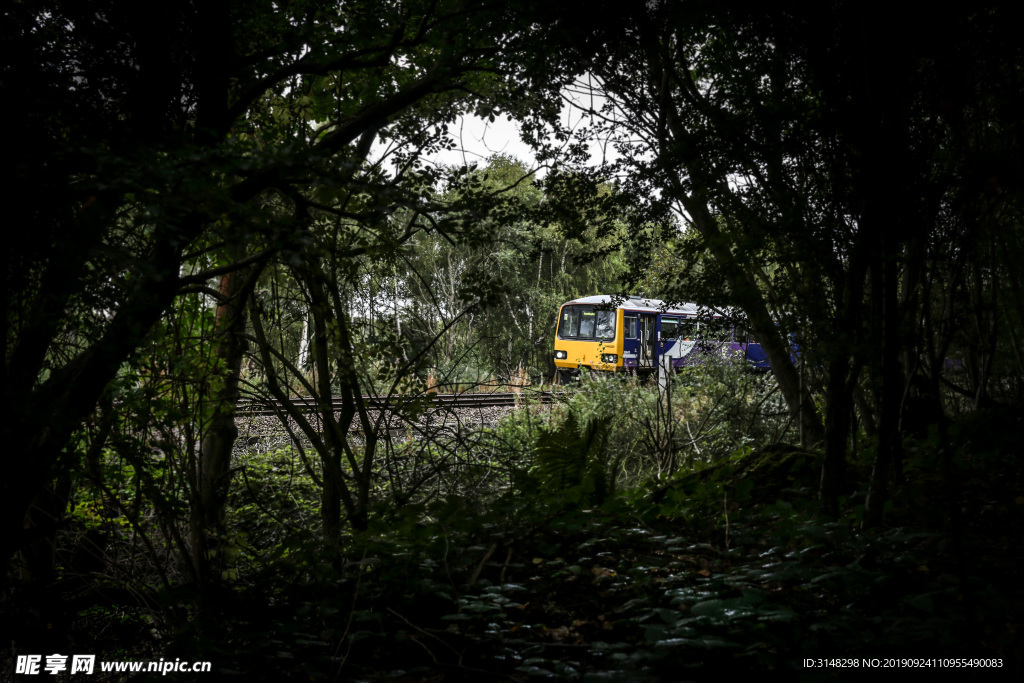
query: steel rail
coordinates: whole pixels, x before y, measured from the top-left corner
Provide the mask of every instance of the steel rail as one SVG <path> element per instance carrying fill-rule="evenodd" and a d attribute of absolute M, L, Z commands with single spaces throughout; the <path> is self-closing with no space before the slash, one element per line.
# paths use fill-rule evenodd
<path fill-rule="evenodd" d="M 543 404 L 553 403 L 561 397 L 563 392 L 539 391 L 541 392 L 503 392 L 472 394 L 431 394 L 416 396 L 362 396 L 361 399 L 366 407 L 373 409 L 400 409 L 406 405 L 429 398 L 428 409 L 450 408 L 460 408 L 512 407 L 538 401 Z M 240 400 L 237 405 L 238 414 L 252 416 L 272 416 L 286 412 L 283 405 L 275 399 L 265 398 L 249 398 Z M 320 410 L 320 403 L 316 397 L 293 397 L 287 401 L 303 412 L 314 412 Z M 331 397 L 331 412 L 339 412 L 343 406 L 343 400 L 339 397 Z"/>

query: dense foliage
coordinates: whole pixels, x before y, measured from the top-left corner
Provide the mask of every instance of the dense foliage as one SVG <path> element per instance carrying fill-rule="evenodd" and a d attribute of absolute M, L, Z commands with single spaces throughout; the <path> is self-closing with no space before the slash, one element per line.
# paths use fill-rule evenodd
<path fill-rule="evenodd" d="M 1013 12 L 1003 3 L 963 6 L 938 15 L 908 7 L 885 12 L 885 22 L 860 3 L 776 3 L 772 5 L 664 2 L 612 12 L 617 20 L 582 27 L 568 59 L 585 75 L 574 84 L 577 105 L 590 117 L 592 132 L 618 151 L 616 166 L 628 193 L 643 202 L 635 215 L 647 220 L 671 210 L 685 216 L 692 230 L 665 252 L 665 295 L 740 307 L 767 353 L 792 413 L 812 441 L 824 441 L 827 456 L 822 492 L 825 504 L 834 507 L 842 490 L 851 423 L 865 423 L 878 438 L 878 464 L 869 508 L 871 523 L 881 522 L 890 470 L 898 471 L 908 406 L 913 405 L 924 422 L 938 422 L 954 391 L 980 407 L 999 399 L 1020 401 L 1020 383 L 1006 378 L 1020 375 L 1021 298 L 1014 258 L 1020 247 L 1020 122 L 1017 110 L 1022 55 L 1011 28 Z M 797 332 L 810 362 L 804 374 L 789 359 L 787 338 Z M 825 403 L 819 409 L 799 387 L 807 380 Z"/>
<path fill-rule="evenodd" d="M 665 680 L 729 669 L 800 674 L 804 656 L 984 657 L 1019 663 L 1021 466 L 1017 454 L 1024 373 L 1019 88 L 1024 61 L 1011 11 L 999 1 L 922 14 L 889 12 L 884 23 L 859 4 L 601 3 L 582 13 L 551 3 L 468 0 L 125 3 L 121 0 L 23 0 L 3 9 L 0 85 L 18 139 L 34 146 L 13 158 L 8 193 L 22 209 L 20 225 L 1 254 L 5 476 L 0 478 L 1 636 L 11 646 L 4 677 L 20 655 L 94 651 L 103 659 L 209 659 L 220 673 L 272 679 L 452 680 L 513 679 Z M 770 376 L 710 356 L 659 386 L 584 376 L 547 408 L 533 398 L 551 375 L 550 340 L 557 305 L 580 295 L 633 291 L 730 309 L 770 355 Z M 430 157 L 455 145 L 454 124 L 467 115 L 515 118 L 537 151 L 537 165 L 495 154 L 479 165 L 439 166 Z M 434 409 L 429 395 L 471 385 L 513 386 L 521 407 L 498 420 Z M 586 151 L 599 142 L 607 156 L 595 167 Z"/>

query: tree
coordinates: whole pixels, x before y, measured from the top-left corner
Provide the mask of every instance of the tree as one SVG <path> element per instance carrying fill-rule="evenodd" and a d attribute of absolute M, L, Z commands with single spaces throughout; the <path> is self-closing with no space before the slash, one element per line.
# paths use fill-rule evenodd
<path fill-rule="evenodd" d="M 624 270 L 619 253 L 623 235 L 610 187 L 579 178 L 578 196 L 565 197 L 560 187 L 570 182 L 555 172 L 540 181 L 520 161 L 497 154 L 483 167 L 461 178 L 445 192 L 446 218 L 459 228 L 455 240 L 441 232 L 420 233 L 407 252 L 408 273 L 403 290 L 409 294 L 408 313 L 411 327 L 428 339 L 447 327 L 430 358 L 442 376 L 460 376 L 468 382 L 478 378 L 469 366 L 509 378 L 522 371 L 534 377 L 550 374 L 550 337 L 558 305 L 583 293 L 617 290 Z M 487 284 L 495 289 L 488 308 L 465 316 L 458 324 L 450 324 L 461 313 L 466 293 Z M 579 215 L 587 211 L 593 212 L 588 221 Z"/>
<path fill-rule="evenodd" d="M 21 158 L 9 192 L 24 203 L 26 228 L 3 257 L 5 373 L 0 394 L 9 416 L 2 431 L 11 454 L 0 494 L 1 549 L 8 566 L 20 552 L 25 574 L 45 586 L 52 573 L 52 538 L 62 519 L 71 473 L 85 471 L 83 450 L 102 450 L 103 443 L 77 439 L 97 416 L 97 404 L 115 405 L 119 377 L 179 295 L 206 295 L 219 306 L 212 365 L 218 375 L 201 395 L 214 406 L 199 453 L 195 485 L 196 545 L 202 546 L 207 528 L 222 518 L 232 432 L 232 407 L 244 339 L 238 334 L 255 274 L 273 258 L 310 255 L 309 228 L 314 213 L 384 218 L 397 207 L 416 205 L 416 188 L 405 183 L 411 168 L 430 176 L 419 160 L 421 151 L 448 144 L 447 126 L 459 112 L 496 94 L 487 74 L 516 71 L 500 48 L 519 35 L 518 16 L 503 6 L 478 2 L 216 3 L 170 2 L 151 10 L 114 0 L 74 3 L 42 0 L 17 4 L 8 11 L 3 40 L 12 48 L 2 84 L 5 100 L 19 102 L 14 128 L 35 141 L 35 153 Z M 396 175 L 365 163 L 373 144 L 391 145 Z M 339 256 L 354 258 L 368 249 L 357 241 Z"/>
<path fill-rule="evenodd" d="M 902 415 L 913 394 L 939 396 L 950 346 L 949 327 L 972 325 L 975 352 L 968 353 L 970 394 L 983 395 L 993 343 L 999 287 L 983 243 L 977 219 L 964 211 L 969 204 L 986 217 L 986 227 L 1007 235 L 1018 228 L 1006 212 L 995 229 L 992 208 L 1015 206 L 1017 181 L 993 152 L 992 184 L 972 182 L 988 130 L 1006 131 L 1012 149 L 1018 138 L 1016 120 L 995 93 L 1002 79 L 1017 80 L 1022 56 L 1005 27 L 1005 9 L 999 3 L 935 16 L 887 11 L 884 23 L 860 6 L 839 2 L 808 8 L 785 3 L 766 11 L 763 7 L 665 2 L 620 11 L 609 7 L 617 20 L 567 31 L 561 74 L 585 74 L 572 86 L 584 94 L 575 101 L 591 118 L 593 129 L 616 145 L 629 191 L 655 215 L 673 209 L 683 216 L 713 260 L 722 287 L 765 347 L 790 410 L 811 440 L 826 444 L 821 498 L 833 510 L 841 489 L 855 395 L 866 394 L 860 414 L 877 438 L 877 459 L 867 506 L 869 524 L 880 521 L 890 471 L 899 465 Z M 820 417 L 789 358 L 787 334 L 799 330 L 805 361 L 824 400 L 824 415 Z M 948 272 L 945 310 L 933 306 L 940 272 Z M 689 284 L 673 294 L 688 299 Z"/>

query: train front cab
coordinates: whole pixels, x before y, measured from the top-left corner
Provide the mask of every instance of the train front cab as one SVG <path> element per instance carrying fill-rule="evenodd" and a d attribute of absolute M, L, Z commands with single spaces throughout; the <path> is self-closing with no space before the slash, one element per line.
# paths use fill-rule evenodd
<path fill-rule="evenodd" d="M 665 350 L 659 336 L 661 325 L 660 316 L 656 311 L 621 308 L 611 309 L 599 303 L 580 303 L 570 302 L 562 306 L 559 312 L 555 341 L 555 362 L 557 376 L 563 381 L 577 374 L 580 367 L 597 371 L 650 373 L 657 369 L 657 359 Z"/>
<path fill-rule="evenodd" d="M 623 370 L 623 318 L 621 309 L 610 309 L 599 304 L 582 304 L 569 302 L 560 308 L 555 339 L 555 363 L 557 376 L 562 380 L 566 380 L 582 368 L 615 372 Z"/>

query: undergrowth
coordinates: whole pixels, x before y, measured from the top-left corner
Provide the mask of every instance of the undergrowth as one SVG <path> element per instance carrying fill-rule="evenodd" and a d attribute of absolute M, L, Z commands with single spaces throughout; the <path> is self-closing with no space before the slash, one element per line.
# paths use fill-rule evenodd
<path fill-rule="evenodd" d="M 860 529 L 863 472 L 856 472 L 841 518 L 823 517 L 815 498 L 818 455 L 792 447 L 778 446 L 754 452 L 742 451 L 665 484 L 626 488 L 597 506 L 579 480 L 557 494 L 535 476 L 526 476 L 486 504 L 454 496 L 404 508 L 353 541 L 340 567 L 318 559 L 315 544 L 302 551 L 319 570 L 294 581 L 275 601 L 233 624 L 236 665 L 248 672 L 316 680 L 413 681 L 542 680 L 627 681 L 706 680 L 728 673 L 773 672 L 797 680 L 831 680 L 840 671 L 804 668 L 805 658 L 977 658 L 1001 660 L 1004 668 L 987 673 L 1010 676 L 1019 664 L 1022 647 L 1019 620 L 1022 591 L 1019 548 L 1011 540 L 1021 529 L 1023 505 L 1012 494 L 1021 481 L 1021 466 L 1003 453 L 957 454 L 957 468 L 972 464 L 955 500 L 940 501 L 948 483 L 920 473 L 930 456 L 921 451 L 907 462 L 908 482 L 896 491 L 888 529 L 866 532 Z M 949 505 L 985 508 L 985 524 L 958 522 Z M 259 581 L 242 592 L 263 592 Z M 978 467 L 979 459 L 1003 472 Z"/>
<path fill-rule="evenodd" d="M 905 445 L 904 479 L 894 490 L 887 528 L 861 531 L 866 468 L 855 454 L 840 517 L 822 516 L 816 497 L 821 454 L 786 444 L 785 418 L 772 414 L 772 387 L 751 376 L 751 389 L 725 395 L 693 390 L 693 377 L 676 381 L 670 397 L 632 381 L 588 383 L 555 409 L 527 408 L 461 444 L 403 442 L 389 452 L 399 465 L 377 478 L 379 505 L 366 532 L 347 534 L 340 548 L 326 548 L 318 531 L 318 494 L 313 475 L 287 447 L 243 455 L 231 494 L 230 536 L 220 547 L 232 556 L 217 593 L 198 602 L 182 584 L 152 591 L 147 599 L 164 606 L 125 613 L 129 628 L 156 633 L 155 640 L 121 650 L 125 658 L 151 656 L 212 661 L 218 672 L 245 680 L 380 681 L 582 680 L 587 681 L 709 680 L 725 673 L 772 672 L 796 680 L 829 680 L 842 672 L 804 667 L 805 658 L 966 658 L 1002 660 L 996 675 L 1017 673 L 1023 650 L 1019 616 L 1024 590 L 1019 539 L 1024 528 L 1024 477 L 1015 449 L 1024 429 L 1017 415 L 976 416 L 950 425 L 945 445 L 934 434 Z M 108 640 L 96 637 L 97 651 L 112 651 L 120 636 L 111 629 Z M 745 427 L 753 420 L 761 442 L 754 449 Z M 78 624 L 97 624 L 97 614 L 81 614 Z"/>

